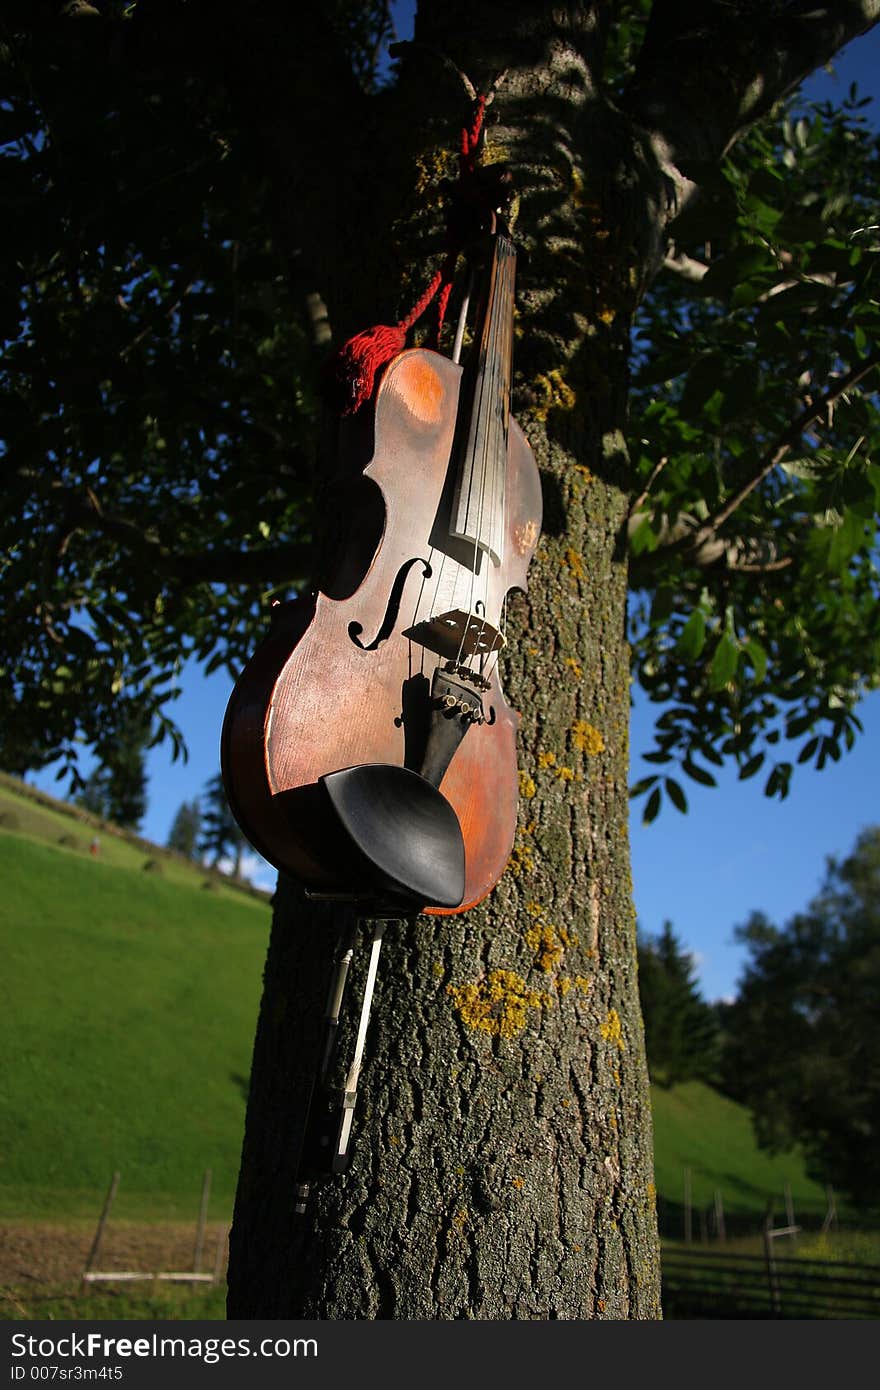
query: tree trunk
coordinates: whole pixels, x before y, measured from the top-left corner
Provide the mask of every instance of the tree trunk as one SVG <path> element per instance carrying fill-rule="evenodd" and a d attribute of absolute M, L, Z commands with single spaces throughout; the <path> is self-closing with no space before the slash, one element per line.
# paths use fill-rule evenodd
<path fill-rule="evenodd" d="M 451 1319 L 652 1318 L 659 1316 L 659 1275 L 648 1085 L 637 991 L 635 925 L 628 854 L 627 741 L 629 702 L 624 528 L 631 490 L 624 435 L 630 324 L 658 242 L 660 180 L 634 131 L 596 92 L 588 62 L 596 31 L 555 11 L 531 22 L 529 6 L 480 6 L 480 33 L 462 5 L 421 5 L 419 34 L 427 50 L 411 53 L 382 138 L 392 169 L 386 176 L 415 203 L 425 170 L 443 166 L 464 94 L 445 71 L 435 72 L 426 46 L 440 46 L 483 89 L 506 68 L 488 119 L 485 160 L 509 160 L 521 191 L 516 233 L 521 248 L 515 408 L 541 468 L 545 503 L 544 535 L 530 572 L 528 597 L 517 596 L 503 673 L 507 697 L 520 712 L 520 827 L 507 872 L 487 901 L 470 913 L 389 923 L 379 968 L 348 1173 L 318 1182 L 305 1217 L 293 1214 L 297 1157 L 331 969 L 338 910 L 306 904 L 289 882 L 279 885 L 256 1044 L 241 1175 L 231 1242 L 228 1309 L 232 1317 Z M 361 933 L 338 1053 L 350 1056 L 370 938 Z M 426 219 L 423 213 L 389 232 L 363 207 L 364 246 L 385 231 L 406 261 Z M 393 285 L 380 286 L 377 319 L 387 322 Z M 361 256 L 361 293 L 372 272 Z M 425 272 L 409 266 L 410 287 Z"/>

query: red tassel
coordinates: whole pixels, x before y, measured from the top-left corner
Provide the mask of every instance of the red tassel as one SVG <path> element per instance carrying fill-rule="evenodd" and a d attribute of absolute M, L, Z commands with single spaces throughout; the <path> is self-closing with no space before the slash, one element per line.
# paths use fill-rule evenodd
<path fill-rule="evenodd" d="M 347 342 L 332 361 L 332 383 L 342 415 L 353 414 L 372 398 L 376 376 L 385 365 L 405 347 L 406 331 L 402 326 L 378 325 L 356 335 Z"/>
<path fill-rule="evenodd" d="M 378 372 L 405 348 L 407 332 L 421 316 L 439 290 L 436 338 L 438 343 L 444 320 L 459 251 L 458 245 L 454 245 L 409 314 L 395 326 L 379 325 L 362 332 L 347 341 L 328 363 L 326 378 L 328 389 L 339 412 L 344 415 L 353 414 L 371 400 Z M 460 175 L 462 179 L 473 173 L 487 100 L 482 94 L 476 99 L 472 125 L 462 131 L 460 150 Z"/>

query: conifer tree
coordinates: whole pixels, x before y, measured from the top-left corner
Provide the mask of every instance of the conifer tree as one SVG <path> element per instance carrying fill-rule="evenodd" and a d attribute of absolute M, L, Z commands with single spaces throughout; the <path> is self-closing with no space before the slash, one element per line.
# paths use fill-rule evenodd
<path fill-rule="evenodd" d="M 201 833 L 198 842 L 198 853 L 214 867 L 218 866 L 221 860 L 231 858 L 233 862 L 232 874 L 236 878 L 240 877 L 242 857 L 247 847 L 247 843 L 231 812 L 222 779 L 219 773 L 207 783 L 204 795 L 205 806 L 201 822 Z"/>
<path fill-rule="evenodd" d="M 638 947 L 640 1000 L 642 1007 L 648 1065 L 652 1080 L 670 1085 L 693 1078 L 711 1082 L 716 1079 L 718 1058 L 718 1024 L 714 1010 L 700 997 L 692 958 L 675 934 L 670 922 L 666 921 L 658 937 L 639 935 Z"/>
<path fill-rule="evenodd" d="M 189 859 L 196 859 L 201 823 L 201 813 L 199 799 L 194 797 L 191 801 L 184 801 L 179 808 L 169 832 L 167 846 Z"/>

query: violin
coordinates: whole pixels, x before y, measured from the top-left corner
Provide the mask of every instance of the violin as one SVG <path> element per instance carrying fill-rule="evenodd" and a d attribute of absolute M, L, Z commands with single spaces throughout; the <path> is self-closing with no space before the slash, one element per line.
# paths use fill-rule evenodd
<path fill-rule="evenodd" d="M 526 587 L 528 566 L 538 542 L 542 510 L 539 474 L 530 447 L 510 413 L 516 251 L 500 220 L 484 244 L 481 302 L 466 366 L 428 349 L 403 350 L 384 370 L 373 404 L 341 424 L 338 486 L 340 537 L 329 577 L 319 590 L 276 608 L 270 632 L 246 666 L 231 695 L 222 733 L 222 766 L 229 802 L 244 832 L 263 856 L 315 895 L 354 899 L 379 912 L 463 912 L 489 894 L 508 862 L 515 834 L 518 792 L 515 740 L 519 717 L 504 699 L 498 671 L 509 591 Z"/>

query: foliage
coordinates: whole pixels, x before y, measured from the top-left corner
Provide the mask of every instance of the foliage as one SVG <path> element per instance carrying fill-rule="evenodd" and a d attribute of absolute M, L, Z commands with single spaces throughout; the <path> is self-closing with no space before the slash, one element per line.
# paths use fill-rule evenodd
<path fill-rule="evenodd" d="M 723 1075 L 729 1092 L 753 1110 L 758 1140 L 774 1153 L 802 1143 L 813 1175 L 865 1205 L 880 1201 L 880 827 L 862 832 L 849 856 L 840 862 L 829 859 L 823 888 L 806 909 L 779 928 L 757 912 L 736 933 L 751 955 L 735 1001 L 726 1012 Z"/>
<path fill-rule="evenodd" d="M 180 741 L 166 713 L 185 657 L 193 655 L 207 665 L 239 664 L 253 643 L 258 603 L 267 596 L 265 552 L 274 554 L 279 582 L 301 577 L 300 555 L 290 541 L 304 533 L 303 439 L 310 433 L 313 410 L 302 383 L 309 345 L 279 251 L 266 231 L 266 191 L 221 123 L 224 92 L 179 69 L 160 26 L 123 20 L 99 34 L 73 24 L 33 28 L 19 5 L 5 21 L 0 71 L 4 101 L 0 115 L 8 243 L 0 308 L 0 334 L 6 343 L 0 386 L 0 417 L 5 477 L 0 582 L 4 599 L 2 765 L 18 773 L 64 755 L 73 766 L 77 742 L 95 743 L 110 726 L 121 694 L 152 718 L 157 735 Z M 280 560 L 274 537 L 287 542 Z"/>
<path fill-rule="evenodd" d="M 74 799 L 87 810 L 126 829 L 137 829 L 146 811 L 147 800 L 146 789 L 145 752 L 149 742 L 150 728 L 143 712 L 133 705 L 123 705 L 111 728 L 104 729 L 95 747 L 99 762 Z"/>
<path fill-rule="evenodd" d="M 233 861 L 233 876 L 239 878 L 242 857 L 248 845 L 231 812 L 221 775 L 217 774 L 205 787 L 205 808 L 202 816 L 198 852 L 215 867 L 223 859 L 231 857 Z"/>
<path fill-rule="evenodd" d="M 671 225 L 673 241 L 666 267 L 643 304 L 635 341 L 634 452 L 644 487 L 632 513 L 634 659 L 639 682 L 651 700 L 664 704 L 650 760 L 669 770 L 675 762 L 696 782 L 713 785 L 711 766 L 733 757 L 743 779 L 762 773 L 766 795 L 785 798 L 796 763 L 821 767 L 852 747 L 860 725 L 853 708 L 880 671 L 880 617 L 876 544 L 880 493 L 878 384 L 877 209 L 880 192 L 880 143 L 859 112 L 864 103 L 853 89 L 843 107 L 785 105 L 734 147 L 720 169 L 688 169 L 703 191 Z M 664 791 L 679 810 L 687 809 L 680 783 L 659 771 L 640 782 L 647 821 L 657 814 Z"/>
<path fill-rule="evenodd" d="M 201 824 L 201 811 L 198 797 L 191 801 L 182 803 L 176 814 L 169 833 L 167 846 L 189 859 L 195 859 L 197 854 L 197 846 Z"/>
<path fill-rule="evenodd" d="M 667 920 L 659 936 L 638 935 L 639 992 L 645 1031 L 646 1052 L 651 1080 L 669 1085 L 692 1079 L 711 1082 L 716 1078 L 718 1055 L 718 1025 L 714 1011 L 699 995 L 693 962 Z"/>
<path fill-rule="evenodd" d="M 0 658 L 0 764 L 19 773 L 61 757 L 75 781 L 77 751 L 111 725 L 120 694 L 150 717 L 155 736 L 182 747 L 171 713 L 184 660 L 237 670 L 261 633 L 267 603 L 299 587 L 311 572 L 311 504 L 320 334 L 310 331 L 306 297 L 322 287 L 300 277 L 299 251 L 277 235 L 286 175 L 260 159 L 242 112 L 248 108 L 204 25 L 203 5 L 127 4 L 72 8 L 19 2 L 6 6 L 0 46 L 0 140 L 8 246 L 0 298 L 0 334 L 8 347 L 0 375 L 0 432 L 6 476 L 0 535 L 0 591 L 6 615 Z M 880 665 L 880 619 L 875 562 L 878 497 L 876 382 L 878 151 L 854 96 L 841 110 L 782 107 L 732 147 L 722 167 L 689 167 L 701 196 L 684 200 L 669 257 L 646 297 L 634 341 L 633 456 L 639 480 L 631 520 L 633 669 L 650 698 L 662 705 L 652 758 L 660 768 L 638 786 L 650 820 L 667 797 L 681 811 L 688 803 L 675 769 L 704 784 L 727 757 L 748 777 L 762 773 L 766 794 L 785 797 L 797 762 L 823 766 L 853 744 L 859 725 L 853 708 Z M 337 0 L 324 8 L 362 91 L 377 92 L 389 6 Z M 621 94 L 633 73 L 653 7 L 644 0 L 620 6 L 606 57 L 606 81 Z"/>

